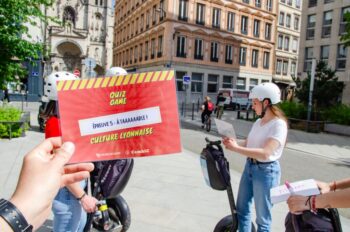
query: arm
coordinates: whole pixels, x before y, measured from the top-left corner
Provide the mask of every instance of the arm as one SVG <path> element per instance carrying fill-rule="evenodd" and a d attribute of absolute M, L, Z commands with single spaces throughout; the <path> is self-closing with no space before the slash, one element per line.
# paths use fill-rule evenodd
<path fill-rule="evenodd" d="M 6 221 L 1 217 L 0 218 L 0 227 L 1 231 L 6 232 L 13 232 L 12 228 L 8 225 Z"/>
<path fill-rule="evenodd" d="M 346 178 L 346 179 L 339 180 L 330 182 L 329 183 L 318 181 L 317 182 L 318 187 L 320 190 L 322 194 L 332 191 L 340 190 L 341 189 L 350 188 L 350 178 Z"/>
<path fill-rule="evenodd" d="M 349 188 L 338 191 L 326 193 L 327 194 L 317 195 L 315 200 L 316 204 L 316 208 L 350 208 L 350 197 L 349 199 L 350 192 L 350 188 Z M 293 195 L 295 196 L 290 196 L 287 201 L 287 202 L 290 212 L 294 213 L 306 210 L 310 210 L 309 206 L 306 202 L 308 198 L 303 196 L 297 195 Z"/>
<path fill-rule="evenodd" d="M 266 144 L 261 148 L 248 148 L 239 144 L 238 144 L 236 140 L 232 138 L 224 138 L 223 143 L 227 149 L 228 149 L 241 154 L 248 157 L 263 160 L 267 160 L 274 150 L 276 150 L 280 145 L 278 141 L 274 139 L 271 139 L 267 140 Z M 245 146 L 246 144 L 246 140 L 244 144 Z"/>
<path fill-rule="evenodd" d="M 72 184 L 67 186 L 68 190 L 73 194 L 75 198 L 79 199 L 80 197 L 80 200 L 79 200 L 84 210 L 89 213 L 94 212 L 96 211 L 96 207 L 97 199 L 93 197 L 86 194 L 84 190 L 80 187 L 80 183 L 74 183 Z"/>

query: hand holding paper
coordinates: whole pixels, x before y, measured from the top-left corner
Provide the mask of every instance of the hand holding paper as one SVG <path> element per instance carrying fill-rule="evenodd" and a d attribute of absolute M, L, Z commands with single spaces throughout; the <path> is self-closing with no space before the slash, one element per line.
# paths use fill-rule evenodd
<path fill-rule="evenodd" d="M 307 196 L 316 195 L 320 194 L 320 192 L 317 185 L 315 180 L 313 179 L 307 179 L 309 180 L 305 180 L 291 183 L 285 182 L 289 184 L 289 188 L 288 190 L 287 184 L 276 187 L 271 189 L 270 192 L 271 197 L 271 201 L 273 204 L 285 201 L 292 195 L 296 195 Z M 292 189 L 292 192 L 289 190 Z"/>

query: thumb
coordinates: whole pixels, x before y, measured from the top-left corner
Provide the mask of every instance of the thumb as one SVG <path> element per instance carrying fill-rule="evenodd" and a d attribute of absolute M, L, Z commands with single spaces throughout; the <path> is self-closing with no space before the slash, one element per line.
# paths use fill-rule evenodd
<path fill-rule="evenodd" d="M 71 142 L 65 142 L 61 147 L 61 148 L 55 151 L 55 155 L 53 159 L 53 163 L 57 164 L 60 168 L 62 167 L 69 161 L 75 150 L 75 145 Z"/>

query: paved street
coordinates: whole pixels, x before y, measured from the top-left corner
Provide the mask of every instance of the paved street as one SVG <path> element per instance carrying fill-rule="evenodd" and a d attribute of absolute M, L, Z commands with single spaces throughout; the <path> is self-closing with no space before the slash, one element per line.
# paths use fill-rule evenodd
<path fill-rule="evenodd" d="M 122 194 L 130 206 L 132 215 L 132 223 L 129 231 L 134 232 L 144 231 L 148 232 L 189 231 L 207 232 L 212 231 L 215 225 L 221 218 L 229 213 L 228 199 L 225 192 L 216 191 L 206 186 L 202 175 L 198 157 L 198 153 L 204 145 L 205 136 L 216 138 L 215 133 L 207 134 L 197 128 L 198 121 L 184 123 L 184 119 L 181 124 L 188 129 L 181 129 L 183 152 L 178 154 L 135 159 L 135 167 L 130 182 Z M 9 197 L 15 186 L 23 155 L 43 139 L 43 134 L 36 131 L 29 131 L 26 137 L 9 140 L 0 140 L 0 184 L 1 188 L 0 193 L 2 197 Z M 285 203 L 276 204 L 273 210 L 273 226 L 272 231 L 277 232 L 284 230 L 284 218 L 287 212 L 287 207 Z M 325 146 L 324 151 L 327 147 L 329 154 L 341 154 L 336 149 L 349 149 L 346 145 L 333 144 L 332 146 Z M 232 179 L 232 185 L 236 194 L 240 174 L 234 167 L 231 171 Z M 314 163 L 309 157 L 318 157 L 316 152 L 311 155 L 311 149 L 309 153 L 300 153 L 298 159 L 303 157 L 307 160 L 307 164 Z M 31 112 L 32 124 L 36 125 L 36 112 L 37 106 L 29 104 L 28 108 Z M 234 126 L 244 138 L 244 121 L 235 121 Z M 237 156 L 227 152 L 226 156 L 230 157 L 231 166 L 240 166 Z M 350 220 L 342 217 L 343 231 L 350 231 Z M 335 155 L 326 160 L 340 160 L 344 157 Z M 305 139 L 309 136 L 304 135 L 304 143 L 313 148 L 312 143 Z M 342 161 L 344 170 L 348 169 L 347 164 Z M 342 171 L 345 176 L 350 176 L 349 172 Z M 46 228 L 40 228 L 42 232 L 51 230 Z M 291 151 L 293 143 L 286 146 Z M 341 137 L 332 141 L 341 141 Z M 333 178 L 333 173 L 329 173 L 330 178 Z M 312 137 L 319 137 L 313 133 Z M 295 145 L 302 142 L 295 141 Z M 50 220 L 45 224 L 50 225 Z"/>

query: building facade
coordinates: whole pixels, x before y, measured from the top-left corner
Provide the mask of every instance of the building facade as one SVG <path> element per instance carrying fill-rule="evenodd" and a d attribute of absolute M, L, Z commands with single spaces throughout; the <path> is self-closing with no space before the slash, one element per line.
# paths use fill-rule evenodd
<path fill-rule="evenodd" d="M 339 81 L 343 81 L 345 84 L 345 89 L 343 90 L 341 102 L 345 104 L 350 104 L 350 62 L 348 61 L 350 56 L 349 50 L 343 44 L 340 39 L 341 35 L 345 33 L 345 25 L 344 14 L 350 11 L 350 0 L 305 0 L 303 3 L 302 18 L 300 52 L 298 70 L 298 74 L 303 77 L 307 77 L 307 71 L 311 70 L 312 59 L 321 60 L 326 61 L 331 68 L 336 70 L 336 74 Z"/>
<path fill-rule="evenodd" d="M 179 103 L 186 99 L 190 102 L 202 101 L 206 95 L 215 97 L 220 87 L 241 89 L 248 90 L 262 82 L 272 81 L 274 69 L 275 51 L 277 1 L 269 0 L 238 0 L 234 1 L 218 0 L 211 1 L 193 0 L 117 0 L 115 7 L 115 18 L 113 58 L 113 66 L 121 66 L 131 71 L 141 72 L 155 70 L 172 69 L 176 70 L 176 80 Z M 186 75 L 192 77 L 189 85 L 183 85 L 183 79 Z"/>
<path fill-rule="evenodd" d="M 275 66 L 276 68 L 273 80 L 281 89 L 282 99 L 291 99 L 294 93 L 295 84 L 292 78 L 297 76 L 297 71 L 299 48 L 300 34 L 301 12 L 301 0 L 279 0 L 278 13 L 276 45 L 276 57 Z"/>
<path fill-rule="evenodd" d="M 46 24 L 37 19 L 37 26 L 27 25 L 31 38 L 26 39 L 44 44 L 44 54 L 48 55 L 37 63 L 36 65 L 28 64 L 27 67 L 29 75 L 27 79 L 29 94 L 37 98 L 43 94 L 43 78 L 52 72 L 61 71 L 76 72 L 80 73 L 80 77 L 85 78 L 104 75 L 106 70 L 112 66 L 112 60 L 114 12 L 112 5 L 112 0 L 88 0 L 84 1 L 78 0 L 55 0 L 51 6 L 46 8 L 42 7 L 42 11 L 48 18 L 52 18 L 56 21 L 50 21 Z M 89 62 L 83 62 L 89 57 Z"/>

